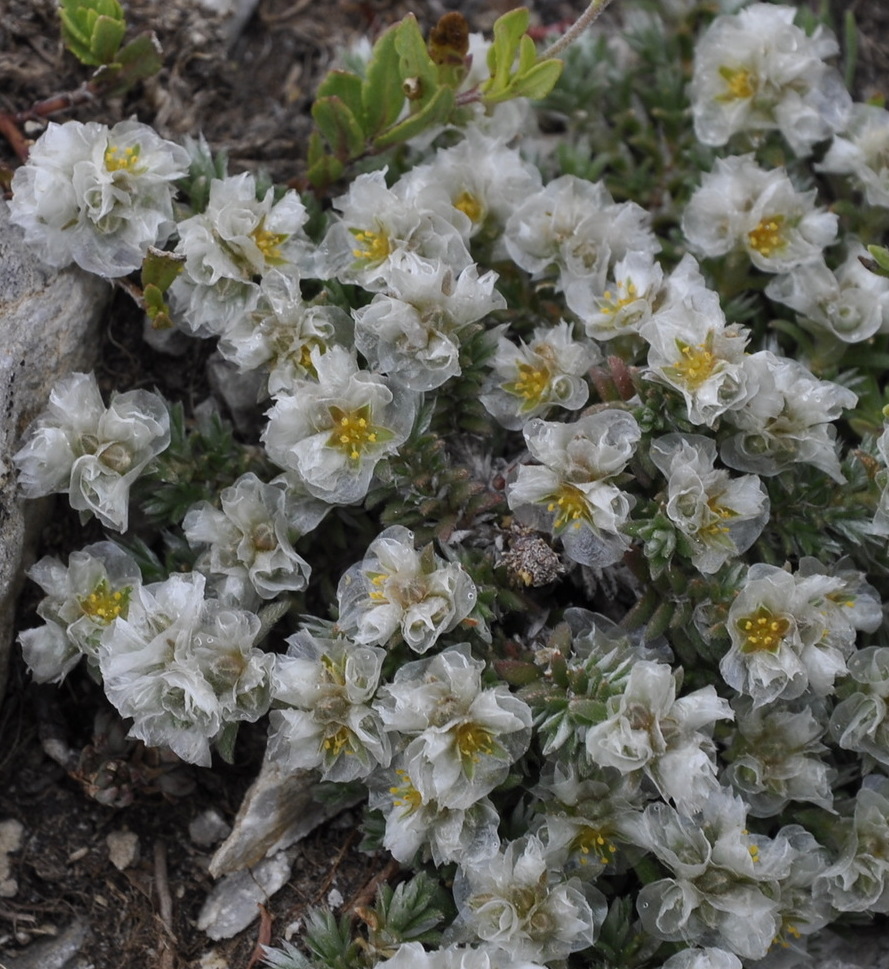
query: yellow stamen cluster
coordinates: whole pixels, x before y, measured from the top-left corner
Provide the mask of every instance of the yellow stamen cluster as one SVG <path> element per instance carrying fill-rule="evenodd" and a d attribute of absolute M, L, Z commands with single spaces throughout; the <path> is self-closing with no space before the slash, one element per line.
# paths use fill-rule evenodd
<path fill-rule="evenodd" d="M 701 529 L 701 533 L 710 535 L 725 534 L 729 532 L 729 528 L 721 523 L 727 519 L 737 517 L 737 512 L 730 508 L 718 504 L 718 500 L 715 496 L 708 499 L 707 506 L 710 512 L 714 515 L 716 520 L 712 521 Z"/>
<path fill-rule="evenodd" d="M 347 412 L 335 406 L 330 407 L 330 414 L 333 421 L 333 431 L 327 445 L 344 451 L 351 460 L 358 460 L 366 449 L 378 441 L 378 429 L 370 422 L 370 409 L 367 405 L 356 410 Z"/>
<path fill-rule="evenodd" d="M 422 796 L 412 784 L 407 773 L 400 769 L 395 771 L 402 783 L 392 787 L 388 790 L 393 797 L 393 806 L 405 808 L 404 815 L 410 814 L 422 807 L 423 801 Z"/>
<path fill-rule="evenodd" d="M 136 173 L 140 170 L 137 168 L 141 148 L 137 145 L 121 149 L 110 144 L 104 151 L 104 164 L 107 171 L 111 173 L 122 171 Z"/>
<path fill-rule="evenodd" d="M 754 863 L 760 862 L 759 854 L 759 850 L 758 846 L 754 845 L 748 845 L 748 851 Z"/>
<path fill-rule="evenodd" d="M 553 527 L 557 532 L 570 524 L 575 528 L 580 528 L 583 522 L 589 519 L 589 511 L 587 501 L 583 493 L 577 488 L 569 484 L 564 484 L 549 498 L 546 510 L 554 514 Z"/>
<path fill-rule="evenodd" d="M 503 386 L 510 393 L 524 399 L 527 407 L 534 407 L 540 403 L 550 384 L 551 376 L 549 368 L 543 364 L 536 366 L 526 363 L 519 363 L 517 367 L 517 379 Z"/>
<path fill-rule="evenodd" d="M 617 850 L 615 844 L 608 840 L 602 830 L 591 826 L 584 826 L 579 832 L 572 843 L 573 848 L 581 853 L 581 864 L 587 864 L 590 855 L 603 864 L 609 864 Z"/>
<path fill-rule="evenodd" d="M 477 763 L 482 755 L 492 755 L 496 749 L 491 732 L 485 728 L 476 724 L 469 722 L 459 724 L 455 729 L 455 745 L 461 759 Z"/>
<path fill-rule="evenodd" d="M 611 315 L 617 312 L 633 302 L 638 298 L 638 292 L 634 283 L 630 280 L 626 285 L 619 284 L 617 296 L 610 290 L 606 290 L 603 294 L 603 302 L 600 307 L 601 311 L 607 315 Z"/>
<path fill-rule="evenodd" d="M 782 234 L 784 220 L 783 216 L 777 215 L 763 218 L 754 229 L 749 232 L 747 237 L 749 246 L 767 258 L 787 245 L 786 240 Z"/>
<path fill-rule="evenodd" d="M 455 208 L 464 213 L 470 220 L 474 224 L 478 224 L 482 219 L 484 215 L 484 208 L 480 201 L 471 193 L 464 190 L 453 203 Z"/>
<path fill-rule="evenodd" d="M 385 232 L 375 232 L 371 230 L 360 230 L 352 229 L 352 233 L 355 239 L 357 246 L 352 252 L 355 259 L 372 264 L 377 264 L 382 262 L 390 255 L 391 247 L 389 239 Z"/>
<path fill-rule="evenodd" d="M 680 359 L 676 364 L 664 370 L 693 390 L 697 390 L 710 378 L 718 362 L 718 358 L 712 349 L 712 332 L 704 343 L 696 345 L 687 344 L 677 339 L 676 343 L 681 355 Z"/>
<path fill-rule="evenodd" d="M 249 235 L 267 262 L 273 265 L 283 263 L 280 246 L 288 239 L 288 234 L 274 233 L 266 229 L 262 220 L 259 224 Z"/>
<path fill-rule="evenodd" d="M 334 758 L 345 752 L 347 755 L 355 753 L 352 746 L 352 735 L 350 730 L 346 726 L 342 726 L 333 733 L 326 736 L 322 743 L 325 752 Z"/>
<path fill-rule="evenodd" d="M 755 77 L 751 72 L 743 68 L 734 69 L 724 66 L 719 69 L 720 75 L 726 83 L 727 89 L 725 93 L 717 97 L 718 101 L 745 100 L 753 97 L 756 92 Z"/>
<path fill-rule="evenodd" d="M 742 653 L 749 653 L 766 651 L 771 652 L 776 652 L 780 646 L 790 627 L 790 620 L 783 616 L 775 615 L 765 606 L 760 606 L 756 612 L 737 621 L 736 628 L 741 634 L 743 638 Z"/>
<path fill-rule="evenodd" d="M 91 594 L 77 600 L 83 613 L 98 622 L 107 625 L 122 614 L 125 615 L 129 600 L 130 588 L 112 591 L 106 579 L 102 579 Z"/>
<path fill-rule="evenodd" d="M 369 598 L 378 602 L 389 602 L 385 592 L 379 590 L 379 587 L 383 585 L 389 576 L 385 573 L 380 573 L 376 574 L 369 574 L 370 581 L 374 587 L 369 592 Z"/>
<path fill-rule="evenodd" d="M 791 942 L 785 937 L 788 936 L 794 940 L 801 939 L 802 933 L 792 923 L 783 919 L 778 933 L 774 937 L 772 941 L 772 946 L 776 945 L 785 949 L 790 948 Z"/>

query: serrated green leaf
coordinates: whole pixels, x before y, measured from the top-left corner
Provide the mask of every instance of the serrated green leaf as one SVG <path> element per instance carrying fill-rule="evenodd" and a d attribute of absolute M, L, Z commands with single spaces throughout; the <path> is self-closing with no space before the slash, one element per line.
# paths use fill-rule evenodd
<path fill-rule="evenodd" d="M 166 291 L 184 267 L 185 256 L 151 247 L 143 261 L 141 272 L 141 280 L 143 287 L 154 286 L 162 293 Z"/>
<path fill-rule="evenodd" d="M 434 98 L 420 111 L 410 116 L 403 121 L 385 131 L 373 141 L 373 149 L 380 150 L 402 143 L 419 134 L 428 128 L 446 122 L 454 106 L 455 96 L 451 88 L 443 87 L 438 89 Z"/>
<path fill-rule="evenodd" d="M 398 54 L 398 70 L 404 92 L 411 101 L 423 108 L 434 100 L 439 90 L 437 67 L 429 54 L 427 46 L 414 15 L 410 14 L 403 20 L 395 37 L 395 48 Z"/>
<path fill-rule="evenodd" d="M 362 79 L 357 75 L 348 71 L 335 70 L 327 74 L 319 86 L 316 93 L 316 99 L 322 99 L 328 97 L 337 97 L 345 104 L 360 123 L 364 116 L 364 107 L 362 97 Z"/>
<path fill-rule="evenodd" d="M 318 128 L 327 141 L 335 157 L 343 162 L 361 155 L 366 147 L 363 131 L 351 110 L 339 97 L 332 96 L 317 99 L 310 110 Z"/>
<path fill-rule="evenodd" d="M 405 99 L 399 67 L 396 45 L 397 34 L 404 27 L 402 22 L 388 29 L 375 43 L 367 67 L 361 93 L 364 112 L 365 132 L 371 138 L 394 123 L 400 115 Z"/>

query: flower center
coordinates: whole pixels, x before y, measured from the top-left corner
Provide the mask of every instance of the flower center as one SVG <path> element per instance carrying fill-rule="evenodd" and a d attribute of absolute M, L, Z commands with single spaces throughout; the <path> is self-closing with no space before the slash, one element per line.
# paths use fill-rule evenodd
<path fill-rule="evenodd" d="M 518 363 L 517 368 L 517 375 L 516 379 L 503 385 L 504 389 L 509 393 L 523 399 L 522 410 L 529 410 L 539 405 L 549 386 L 551 378 L 550 368 L 544 363 L 537 366 L 527 363 Z"/>
<path fill-rule="evenodd" d="M 580 528 L 583 521 L 589 520 L 589 512 L 587 500 L 582 491 L 575 486 L 565 483 L 548 499 L 547 510 L 554 514 L 553 528 L 557 532 L 571 524 L 573 528 Z"/>
<path fill-rule="evenodd" d="M 748 233 L 748 242 L 750 247 L 765 257 L 768 257 L 785 246 L 786 242 L 782 234 L 782 228 L 784 221 L 784 217 L 780 215 L 763 218 L 754 229 Z"/>
<path fill-rule="evenodd" d="M 756 612 L 740 619 L 736 623 L 736 628 L 743 638 L 742 653 L 751 653 L 764 651 L 776 652 L 780 646 L 790 627 L 790 620 L 783 616 L 776 616 L 765 606 L 760 606 Z"/>
<path fill-rule="evenodd" d="M 495 745 L 491 732 L 478 724 L 464 722 L 458 725 L 455 730 L 455 744 L 462 762 L 477 763 L 482 755 L 492 755 L 495 751 Z"/>
<path fill-rule="evenodd" d="M 274 233 L 266 229 L 263 220 L 249 235 L 262 254 L 267 263 L 278 266 L 284 262 L 280 247 L 288 239 L 288 234 Z"/>
<path fill-rule="evenodd" d="M 422 796 L 412 784 L 407 773 L 399 768 L 396 772 L 400 779 L 401 783 L 390 788 L 389 792 L 393 797 L 393 805 L 404 809 L 402 816 L 410 815 L 423 806 Z"/>
<path fill-rule="evenodd" d="M 125 148 L 119 148 L 111 144 L 104 151 L 104 163 L 107 171 L 111 173 L 122 171 L 126 171 L 134 174 L 139 172 L 138 164 L 141 146 L 137 145 Z"/>
<path fill-rule="evenodd" d="M 482 205 L 478 198 L 468 191 L 463 191 L 454 202 L 454 207 L 464 213 L 470 220 L 474 224 L 481 222 L 484 214 L 484 210 Z"/>
<path fill-rule="evenodd" d="M 77 600 L 83 613 L 92 619 L 104 625 L 109 624 L 121 614 L 126 614 L 131 591 L 131 587 L 125 587 L 119 590 L 112 591 L 108 584 L 107 579 L 102 579 L 90 594 Z"/>
<path fill-rule="evenodd" d="M 340 726 L 336 731 L 325 736 L 322 745 L 325 752 L 332 758 L 338 757 L 341 753 L 352 754 L 353 752 L 351 731 L 345 726 Z"/>
<path fill-rule="evenodd" d="M 710 378 L 717 363 L 718 358 L 712 349 L 712 331 L 703 344 L 691 345 L 677 339 L 676 344 L 680 352 L 680 358 L 678 362 L 665 370 L 676 379 L 693 390 L 697 390 Z"/>
<path fill-rule="evenodd" d="M 635 285 L 631 280 L 626 283 L 618 283 L 618 292 L 616 295 L 610 290 L 606 290 L 603 295 L 600 307 L 601 312 L 608 315 L 614 314 L 633 302 L 638 298 L 638 293 Z"/>
<path fill-rule="evenodd" d="M 572 842 L 573 849 L 581 853 L 581 863 L 586 864 L 590 855 L 603 864 L 608 864 L 612 859 L 616 851 L 616 846 L 608 840 L 602 830 L 592 826 L 585 825 L 580 830 Z"/>
<path fill-rule="evenodd" d="M 720 101 L 745 100 L 753 97 L 755 93 L 754 76 L 747 70 L 743 68 L 734 69 L 724 66 L 719 69 L 720 75 L 726 83 L 727 91 L 716 99 Z"/>
<path fill-rule="evenodd" d="M 375 232 L 371 230 L 350 229 L 356 241 L 357 248 L 353 249 L 353 256 L 358 260 L 371 264 L 377 264 L 383 262 L 391 252 L 391 247 L 389 239 L 385 232 Z"/>
<path fill-rule="evenodd" d="M 378 443 L 380 429 L 372 424 L 370 418 L 370 406 L 366 405 L 353 411 L 345 411 L 335 405 L 328 408 L 334 427 L 327 444 L 342 451 L 352 460 L 358 460 L 366 449 Z"/>

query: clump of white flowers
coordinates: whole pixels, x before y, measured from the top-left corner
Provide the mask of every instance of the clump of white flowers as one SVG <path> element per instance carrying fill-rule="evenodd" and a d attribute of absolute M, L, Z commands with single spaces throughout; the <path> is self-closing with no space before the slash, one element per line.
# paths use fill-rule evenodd
<path fill-rule="evenodd" d="M 127 284 L 176 335 L 213 339 L 220 397 L 245 400 L 232 429 L 208 401 L 191 411 L 143 388 L 103 396 L 93 374 L 63 377 L 11 456 L 25 497 L 62 495 L 83 520 L 121 535 L 39 560 L 28 573 L 45 594 L 19 642 L 34 681 L 60 683 L 83 662 L 137 739 L 204 766 L 237 756 L 237 727 L 268 717 L 267 759 L 277 772 L 345 786 L 343 801 L 362 801 L 363 850 L 388 853 L 412 875 L 360 909 L 362 924 L 314 914 L 305 921 L 313 969 L 560 969 L 573 964 L 632 969 L 797 969 L 811 964 L 807 939 L 845 913 L 889 913 L 889 647 L 885 646 L 889 523 L 889 253 L 880 246 L 889 199 L 889 111 L 853 102 L 842 81 L 836 38 L 810 11 L 766 3 L 620 0 L 646 8 L 629 20 L 630 42 L 612 32 L 578 42 L 542 108 L 523 98 L 551 90 L 521 10 L 500 21 L 493 46 L 462 33 L 454 12 L 426 39 L 409 18 L 331 77 L 318 104 L 302 194 L 165 141 L 142 123 L 49 125 L 13 178 L 12 220 L 49 266 L 75 264 L 107 278 L 152 268 Z M 274 969 L 306 969 L 308 962 L 290 945 L 266 952 Z M 170 272 L 161 313 L 151 284 L 159 259 Z"/>

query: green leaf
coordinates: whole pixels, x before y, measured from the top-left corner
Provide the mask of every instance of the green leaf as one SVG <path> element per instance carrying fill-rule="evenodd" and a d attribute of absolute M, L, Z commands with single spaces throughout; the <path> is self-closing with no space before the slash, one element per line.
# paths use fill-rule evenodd
<path fill-rule="evenodd" d="M 507 88 L 511 74 L 512 66 L 519 51 L 522 38 L 529 26 L 530 14 L 526 8 L 517 8 L 496 19 L 493 30 L 493 42 L 488 52 L 488 63 L 490 78 L 480 87 L 487 101 L 487 94 L 496 94 L 503 91 Z"/>
<path fill-rule="evenodd" d="M 410 14 L 403 20 L 395 37 L 395 48 L 399 56 L 399 73 L 403 90 L 409 100 L 419 105 L 421 109 L 434 100 L 439 91 L 438 70 L 428 51 L 427 46 L 414 15 Z"/>
<path fill-rule="evenodd" d="M 214 744 L 220 756 L 226 764 L 234 764 L 234 750 L 240 724 L 239 722 L 228 722 L 222 729 L 215 739 Z"/>
<path fill-rule="evenodd" d="M 348 71 L 335 70 L 326 75 L 319 86 L 316 95 L 316 99 L 331 97 L 339 98 L 349 109 L 356 119 L 362 119 L 364 115 L 364 107 L 362 97 L 363 80 L 357 75 Z"/>
<path fill-rule="evenodd" d="M 406 141 L 434 125 L 444 123 L 449 117 L 454 105 L 455 98 L 454 93 L 450 88 L 443 87 L 438 89 L 434 98 L 420 111 L 385 131 L 372 141 L 374 149 L 381 150 Z"/>
<path fill-rule="evenodd" d="M 349 108 L 339 97 L 332 96 L 317 99 L 310 110 L 318 128 L 329 144 L 334 156 L 342 162 L 361 155 L 366 147 L 364 134 L 355 116 Z"/>
<path fill-rule="evenodd" d="M 540 679 L 542 675 L 541 669 L 532 663 L 508 659 L 499 659 L 494 661 L 494 667 L 499 676 L 512 686 L 519 687 L 526 686 Z"/>
<path fill-rule="evenodd" d="M 398 119 L 405 99 L 401 76 L 399 72 L 398 55 L 396 44 L 397 35 L 403 26 L 403 22 L 388 29 L 375 43 L 367 67 L 361 93 L 364 112 L 365 130 L 368 136 L 372 137 L 391 125 Z"/>
<path fill-rule="evenodd" d="M 118 51 L 114 63 L 101 66 L 94 76 L 95 82 L 100 85 L 107 96 L 112 97 L 124 94 L 139 82 L 157 73 L 163 65 L 161 45 L 152 31 L 141 34 Z"/>
<path fill-rule="evenodd" d="M 126 29 L 124 14 L 118 0 L 63 0 L 59 10 L 63 40 L 67 49 L 83 63 L 93 66 L 101 66 L 114 60 Z"/>
<path fill-rule="evenodd" d="M 862 260 L 863 264 L 869 269 L 879 275 L 889 276 L 889 251 L 886 247 L 874 245 L 867 245 L 868 253 L 873 257 L 874 264 L 870 264 L 866 261 Z"/>
<path fill-rule="evenodd" d="M 345 163 L 331 155 L 323 154 L 310 166 L 307 172 L 307 177 L 311 184 L 317 188 L 323 188 L 340 178 L 345 169 Z"/>
<path fill-rule="evenodd" d="M 150 285 L 155 287 L 161 292 L 165 292 L 182 270 L 186 256 L 150 247 L 144 259 L 141 270 L 141 281 L 144 288 Z"/>

